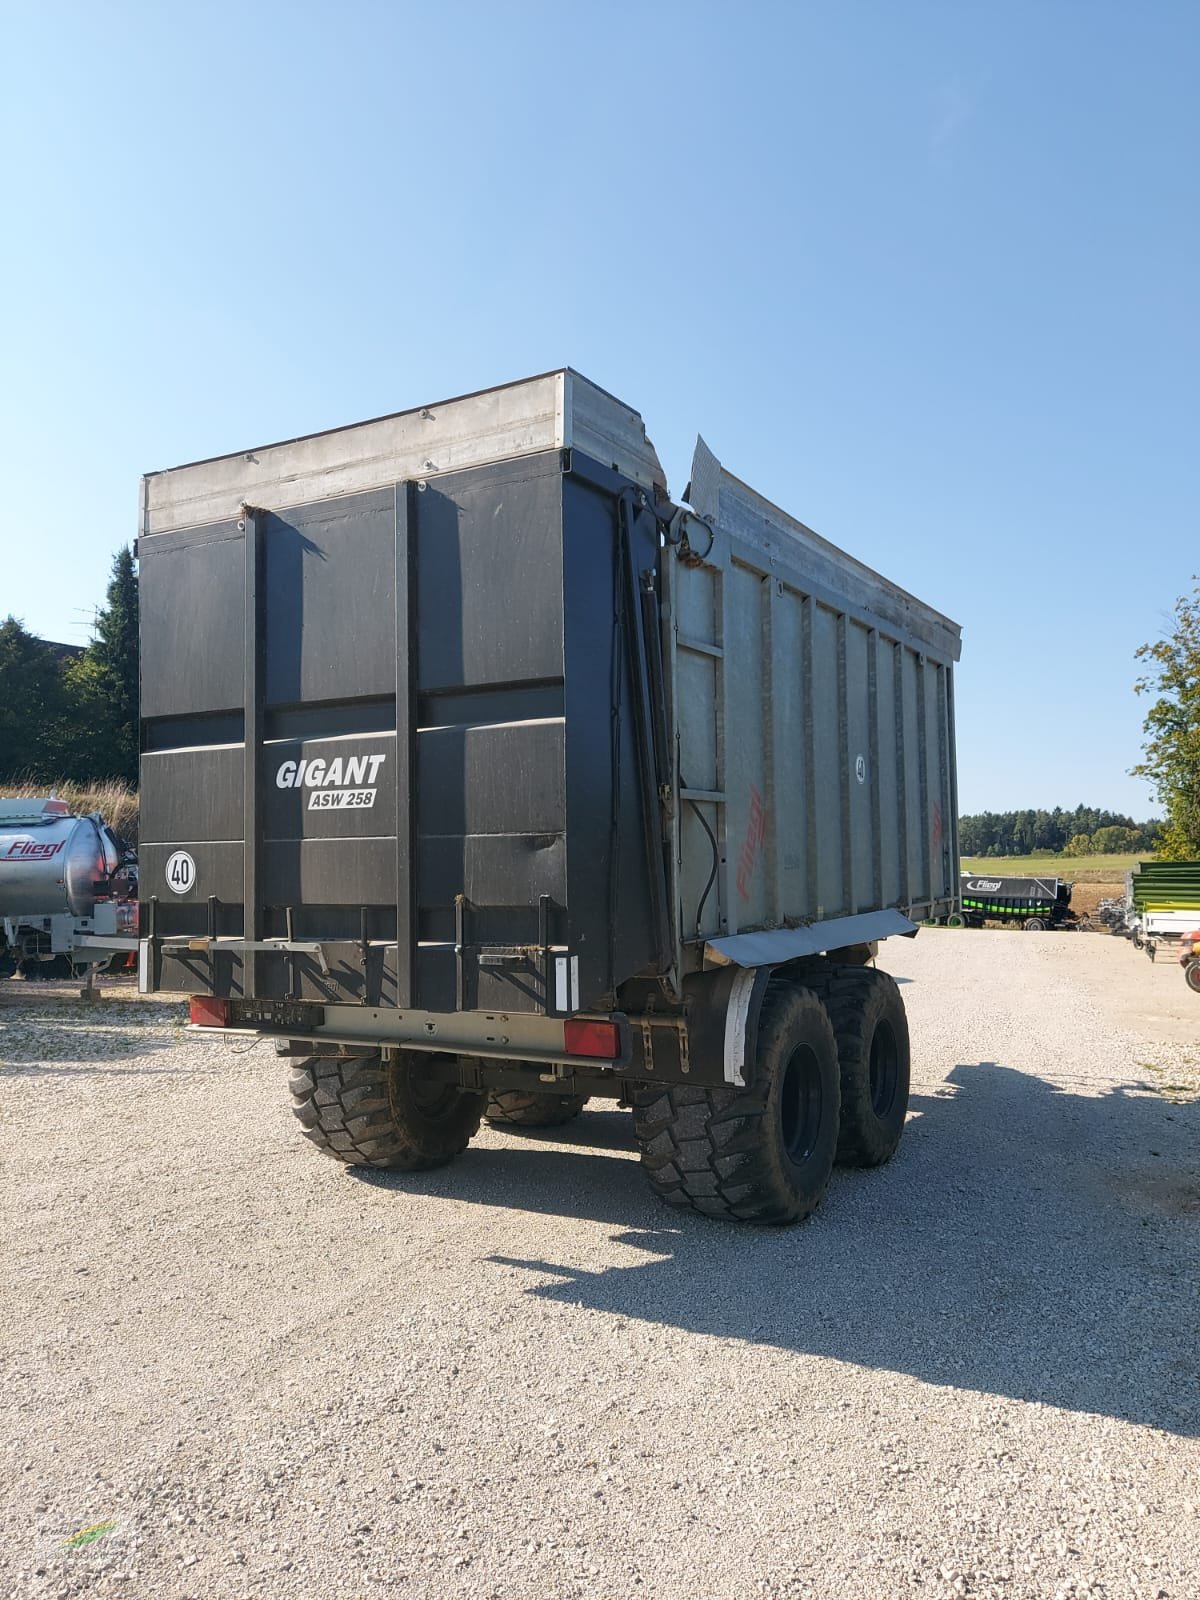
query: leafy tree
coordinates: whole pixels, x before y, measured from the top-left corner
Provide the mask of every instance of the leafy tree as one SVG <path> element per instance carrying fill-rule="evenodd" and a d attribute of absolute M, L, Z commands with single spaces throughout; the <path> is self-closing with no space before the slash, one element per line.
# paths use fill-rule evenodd
<path fill-rule="evenodd" d="M 112 710 L 106 678 L 90 647 L 63 667 L 64 710 L 57 742 L 59 751 L 58 774 L 77 783 L 86 783 L 116 776 L 125 776 L 117 768 L 113 751 L 114 733 Z"/>
<path fill-rule="evenodd" d="M 1061 855 L 1068 857 L 1079 857 L 1092 853 L 1092 844 L 1090 835 L 1083 833 L 1077 833 L 1071 837 L 1063 848 Z"/>
<path fill-rule="evenodd" d="M 1131 852 L 1143 848 L 1142 830 L 1130 826 L 1108 825 L 1097 829 L 1091 839 L 1091 854 L 1115 854 Z"/>
<path fill-rule="evenodd" d="M 1146 674 L 1134 684 L 1137 694 L 1154 697 L 1144 720 L 1144 761 L 1132 769 L 1134 775 L 1145 777 L 1153 784 L 1166 811 L 1166 820 L 1158 853 L 1168 859 L 1200 858 L 1200 580 L 1191 595 L 1181 596 L 1174 608 L 1171 633 L 1156 643 L 1141 646 L 1135 656 L 1146 664 Z"/>
<path fill-rule="evenodd" d="M 20 621 L 10 615 L 0 626 L 0 778 L 9 781 L 48 781 L 55 777 L 56 736 L 63 710 L 63 692 L 58 661 L 52 649 L 27 631 Z"/>

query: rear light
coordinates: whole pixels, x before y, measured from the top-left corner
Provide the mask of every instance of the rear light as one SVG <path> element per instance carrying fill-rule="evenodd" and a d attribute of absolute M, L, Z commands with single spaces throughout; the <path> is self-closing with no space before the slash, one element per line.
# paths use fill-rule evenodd
<path fill-rule="evenodd" d="M 576 1018 L 567 1020 L 564 1024 L 564 1044 L 566 1053 L 570 1055 L 609 1059 L 616 1059 L 621 1055 L 618 1024 L 608 1021 L 594 1021 Z"/>
<path fill-rule="evenodd" d="M 223 1027 L 229 1025 L 230 1001 L 226 998 L 195 996 L 189 1000 L 189 1018 L 192 1025 Z"/>

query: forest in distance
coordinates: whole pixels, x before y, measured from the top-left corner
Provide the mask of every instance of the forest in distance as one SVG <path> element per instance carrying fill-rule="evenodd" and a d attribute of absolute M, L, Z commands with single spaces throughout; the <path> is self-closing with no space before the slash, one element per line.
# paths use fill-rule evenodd
<path fill-rule="evenodd" d="M 1061 808 L 981 813 L 959 817 L 959 844 L 961 856 L 968 859 L 1018 857 L 1046 854 L 1073 858 L 1101 855 L 1151 853 L 1155 849 L 1162 825 L 1156 818 L 1139 823 L 1129 816 L 1098 808 L 1081 805 L 1069 811 Z"/>

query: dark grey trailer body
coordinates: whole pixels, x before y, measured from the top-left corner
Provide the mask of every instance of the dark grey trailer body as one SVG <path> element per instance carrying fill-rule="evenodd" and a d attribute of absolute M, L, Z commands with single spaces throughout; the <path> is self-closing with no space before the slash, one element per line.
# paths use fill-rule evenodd
<path fill-rule="evenodd" d="M 814 955 L 914 930 L 912 919 L 946 914 L 958 896 L 952 675 L 959 629 L 755 495 L 698 447 L 689 508 L 673 505 L 639 415 L 574 373 L 563 371 L 366 424 L 147 476 L 141 502 L 143 988 L 228 998 L 228 1025 L 292 1038 L 405 1046 L 503 1062 L 567 1062 L 562 1019 L 579 1014 L 618 1018 L 621 1043 L 608 1068 L 739 1084 L 757 995 L 753 976 Z"/>
<path fill-rule="evenodd" d="M 143 861 L 161 935 L 292 941 L 289 955 L 227 947 L 162 952 L 159 983 L 192 992 L 361 1003 L 436 1012 L 555 1009 L 551 950 L 567 961 L 573 1011 L 593 1005 L 627 978 L 662 961 L 650 887 L 634 718 L 612 719 L 613 698 L 628 712 L 639 611 L 622 588 L 614 530 L 628 486 L 580 454 L 551 453 L 277 512 L 257 508 L 222 523 L 145 538 L 140 547 L 145 635 L 143 662 Z M 654 518 L 635 509 L 627 530 L 639 568 L 656 560 Z M 172 893 L 166 863 L 179 850 L 195 860 L 187 882 Z"/>

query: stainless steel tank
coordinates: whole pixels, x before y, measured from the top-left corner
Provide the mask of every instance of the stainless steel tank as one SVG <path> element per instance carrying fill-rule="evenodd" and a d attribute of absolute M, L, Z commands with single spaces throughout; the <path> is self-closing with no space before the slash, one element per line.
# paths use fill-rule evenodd
<path fill-rule="evenodd" d="M 96 814 L 81 817 L 51 813 L 14 819 L 0 815 L 0 918 L 31 916 L 43 917 L 65 913 L 87 918 L 94 914 L 97 883 L 105 883 L 120 863 L 120 852 L 116 838 Z"/>

